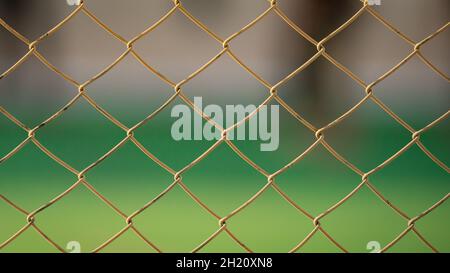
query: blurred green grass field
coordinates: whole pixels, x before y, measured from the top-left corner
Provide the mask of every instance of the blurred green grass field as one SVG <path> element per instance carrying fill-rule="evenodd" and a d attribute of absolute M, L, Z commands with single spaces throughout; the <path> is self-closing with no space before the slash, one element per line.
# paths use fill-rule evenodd
<path fill-rule="evenodd" d="M 126 221 L 84 187 L 80 186 L 68 195 L 36 216 L 36 224 L 51 238 L 63 247 L 70 241 L 79 241 L 83 252 L 91 251 L 124 227 Z M 87 174 L 86 180 L 128 215 L 152 199 L 173 182 L 173 177 L 148 158 L 131 143 L 127 144 Z M 206 204 L 222 218 L 251 197 L 267 182 L 265 178 L 242 160 L 227 146 L 223 145 L 182 176 L 183 182 Z M 239 239 L 256 252 L 287 252 L 306 237 L 313 227 L 312 221 L 291 206 L 270 188 L 256 201 L 228 221 L 229 228 Z M 178 186 L 135 219 L 135 226 L 164 252 L 186 252 L 192 250 L 218 229 L 218 221 L 197 204 Z M 80 102 L 58 119 L 38 132 L 37 137 L 48 149 L 79 170 L 89 165 L 124 138 L 126 134 L 97 113 L 84 102 Z M 449 175 L 428 158 L 416 145 L 412 148 L 371 178 L 372 183 L 392 202 L 412 217 L 418 215 L 450 192 Z M 341 199 L 360 183 L 361 178 L 331 156 L 323 147 L 319 147 L 275 181 L 295 201 L 315 217 Z M 391 241 L 407 227 L 407 222 L 375 196 L 368 188 L 364 188 L 351 199 L 321 221 L 324 228 L 337 241 L 351 252 L 369 252 L 366 247 L 369 241 L 378 241 L 383 246 Z M 327 141 L 362 170 L 369 171 L 403 147 L 412 138 L 408 132 L 373 106 L 353 115 L 349 120 L 327 132 Z M 48 157 L 31 143 L 0 166 L 0 193 L 30 212 L 43 205 L 76 182 L 76 177 Z M 174 141 L 170 136 L 170 107 L 136 133 L 136 137 L 149 150 L 175 170 L 180 170 L 214 143 L 206 141 Z M 240 141 L 235 142 L 250 158 L 270 172 L 280 169 L 308 147 L 314 140 L 314 135 L 299 124 L 286 113 L 281 112 L 280 150 L 270 153 L 259 151 L 259 143 Z M 417 223 L 417 228 L 439 251 L 450 252 L 450 203 L 446 202 Z M 450 162 L 448 120 L 421 136 L 422 142 L 446 164 Z M 55 252 L 56 250 L 30 228 L 0 252 Z M 0 242 L 4 241 L 26 224 L 27 217 L 0 201 Z M 0 115 L 0 158 L 28 136 L 4 117 Z M 153 252 L 144 242 L 129 231 L 106 248 L 103 252 Z M 427 252 L 431 251 L 411 232 L 390 250 L 390 252 Z M 203 252 L 242 252 L 241 248 L 223 233 L 204 248 Z M 317 233 L 299 252 L 340 252 L 321 233 Z M 33 114 L 17 111 L 25 121 L 34 121 Z"/>

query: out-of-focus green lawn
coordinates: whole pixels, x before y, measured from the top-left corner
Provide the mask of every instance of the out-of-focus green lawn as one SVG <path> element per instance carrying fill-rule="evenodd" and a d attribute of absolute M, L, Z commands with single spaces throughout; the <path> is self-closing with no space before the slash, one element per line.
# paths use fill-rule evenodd
<path fill-rule="evenodd" d="M 152 199 L 173 182 L 173 176 L 155 164 L 131 143 L 127 144 L 87 174 L 86 180 L 128 215 Z M 59 245 L 64 246 L 70 241 L 79 241 L 83 251 L 90 251 L 105 241 L 125 226 L 125 220 L 82 185 L 68 195 L 36 216 L 36 224 Z M 247 200 L 267 183 L 267 179 L 243 161 L 227 145 L 222 145 L 197 165 L 183 175 L 183 182 L 206 204 L 222 218 Z M 300 213 L 270 188 L 251 205 L 227 221 L 229 228 L 239 239 L 256 252 L 286 252 L 302 241 L 313 228 L 312 221 Z M 193 249 L 218 229 L 218 221 L 192 200 L 178 185 L 164 197 L 134 219 L 135 226 L 164 252 L 186 252 Z M 371 182 L 394 204 L 413 217 L 430 207 L 450 191 L 449 174 L 433 163 L 418 147 L 414 146 L 388 166 L 371 177 Z M 38 132 L 37 137 L 50 150 L 77 169 L 82 170 L 110 149 L 126 134 L 81 102 L 61 117 Z M 340 200 L 361 182 L 361 177 L 333 158 L 323 147 L 319 146 L 295 166 L 277 178 L 276 183 L 296 202 L 315 217 Z M 407 222 L 379 199 L 366 186 L 336 210 L 321 220 L 324 229 L 348 250 L 355 252 L 368 252 L 366 246 L 369 241 L 378 241 L 382 246 L 391 241 L 407 227 Z M 76 177 L 49 158 L 32 144 L 28 144 L 12 158 L 0 165 L 0 193 L 30 212 L 43 205 L 76 182 Z M 330 130 L 326 136 L 328 142 L 364 172 L 374 168 L 404 146 L 411 138 L 410 134 L 388 118 L 362 123 L 351 118 L 348 122 Z M 205 141 L 176 142 L 170 138 L 170 107 L 136 133 L 136 137 L 152 152 L 175 170 L 180 170 L 214 143 Z M 257 163 L 271 173 L 281 168 L 307 148 L 314 140 L 314 135 L 283 112 L 281 116 L 280 150 L 269 153 L 259 151 L 259 143 L 236 141 L 236 145 Z M 450 203 L 446 202 L 417 223 L 417 228 L 439 251 L 450 252 Z M 30 228 L 0 252 L 55 252 L 54 248 Z M 422 142 L 445 163 L 449 163 L 448 122 L 444 122 L 422 136 Z M 26 224 L 26 216 L 0 201 L 0 242 L 4 241 Z M 0 158 L 27 136 L 1 115 L 0 120 Z M 103 250 L 107 252 L 153 252 L 144 242 L 129 231 Z M 428 248 L 411 232 L 389 251 L 395 252 L 428 252 Z M 208 252 L 226 252 L 243 251 L 224 232 L 201 251 Z M 331 252 L 340 251 L 318 232 L 300 251 L 305 252 Z"/>

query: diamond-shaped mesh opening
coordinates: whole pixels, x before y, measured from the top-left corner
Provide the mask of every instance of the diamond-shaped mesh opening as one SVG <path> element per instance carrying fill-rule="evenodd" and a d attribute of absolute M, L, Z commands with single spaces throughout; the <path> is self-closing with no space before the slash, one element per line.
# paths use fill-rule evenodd
<path fill-rule="evenodd" d="M 207 106 L 212 104 L 221 106 L 225 110 L 226 105 L 236 105 L 240 104 L 245 106 L 250 105 L 258 106 L 266 99 L 269 93 L 267 88 L 251 75 L 244 70 L 229 56 L 224 54 L 201 73 L 182 87 L 184 93 L 193 101 L 196 97 L 202 99 L 202 110 L 204 111 Z M 214 81 L 214 85 L 210 84 Z"/>
<path fill-rule="evenodd" d="M 239 158 L 226 144 L 222 144 L 206 158 L 184 174 L 184 183 L 204 202 L 219 215 L 223 215 L 237 207 L 244 202 L 266 183 L 263 176 Z M 245 180 L 245 184 L 241 183 Z"/>
<path fill-rule="evenodd" d="M 173 5 L 172 5 L 171 1 L 158 1 L 136 0 L 126 2 L 119 0 L 98 0 L 94 1 L 90 1 L 87 10 L 107 25 L 117 33 L 130 40 L 144 30 L 150 25 L 160 19 L 162 15 L 171 9 Z M 119 10 L 123 12 L 117 13 L 113 18 L 111 15 L 111 10 Z M 147 8 L 142 8 L 143 4 L 147 6 Z M 106 5 L 108 8 L 104 9 Z M 122 22 L 128 22 L 125 24 Z"/>
<path fill-rule="evenodd" d="M 240 238 L 245 238 L 245 243 L 257 252 L 286 252 L 292 249 L 308 235 L 313 228 L 311 220 L 309 219 L 288 203 L 273 189 L 269 189 L 260 195 L 256 201 L 240 213 L 228 220 L 230 228 Z M 261 225 L 262 221 L 266 224 Z"/>
<path fill-rule="evenodd" d="M 40 149 L 33 143 L 29 142 L 15 153 L 15 154 L 2 163 L 2 172 L 0 172 L 0 178 L 2 183 L 0 185 L 1 193 L 17 202 L 23 209 L 30 210 L 38 207 L 62 192 L 76 181 L 76 177 L 69 171 L 50 158 Z M 28 179 L 31 174 L 33 176 L 33 180 Z M 28 164 L 30 161 L 35 163 Z"/>
<path fill-rule="evenodd" d="M 365 186 L 356 193 L 345 203 L 333 212 L 326 216 L 321 221 L 322 225 L 329 234 L 339 242 L 347 247 L 352 252 L 369 252 L 367 249 L 367 244 L 372 241 L 379 242 L 381 246 L 385 245 L 402 232 L 406 225 L 404 220 L 395 213 L 392 209 L 388 207 L 374 195 L 372 191 Z M 353 235 L 349 237 L 344 235 L 350 229 Z"/>
<path fill-rule="evenodd" d="M 78 242 L 82 248 L 82 251 L 87 252 L 91 251 L 106 240 L 116 232 L 122 228 L 124 221 L 115 211 L 101 201 L 90 191 L 85 187 L 81 185 L 72 191 L 49 207 L 42 212 L 36 215 L 36 223 L 59 245 L 64 246 L 73 241 Z M 109 225 L 103 225 L 106 221 Z"/>
<path fill-rule="evenodd" d="M 446 119 L 421 136 L 422 141 L 428 150 L 432 152 L 435 156 L 447 166 L 450 162 L 450 148 L 446 143 L 450 136 L 450 133 L 448 129 L 450 125 L 450 120 Z"/>
<path fill-rule="evenodd" d="M 326 48 L 329 53 L 363 79 L 372 82 L 394 66 L 412 51 L 412 47 L 388 29 L 387 29 L 378 21 L 374 17 L 366 13 L 357 18 L 356 22 L 344 30 L 337 36 L 325 44 Z M 357 43 L 352 43 L 349 41 L 357 41 Z M 361 31 L 362 27 L 366 31 Z"/>
<path fill-rule="evenodd" d="M 443 216 L 445 218 L 450 212 L 450 207 L 448 203 L 446 203 L 430 213 L 425 217 L 420 220 L 417 224 L 417 228 L 421 230 L 426 238 L 428 238 L 431 243 L 436 246 L 437 249 L 441 249 L 443 253 L 450 251 L 449 243 L 450 237 L 445 231 L 449 229 L 450 227 L 449 223 L 442 221 Z M 444 236 L 439 236 L 443 231 Z"/>
<path fill-rule="evenodd" d="M 286 103 L 306 120 L 313 125 L 318 127 L 326 125 L 350 109 L 356 104 L 363 99 L 365 95 L 364 88 L 357 83 L 327 60 L 321 57 L 309 66 L 303 71 L 291 79 L 285 84 L 279 88 L 279 97 L 283 99 Z M 323 77 L 316 77 L 319 70 Z"/>
<path fill-rule="evenodd" d="M 94 82 L 88 87 L 86 93 L 103 108 L 125 125 L 131 127 L 143 120 L 156 110 L 174 94 L 173 88 L 155 75 L 145 67 L 135 58 L 130 53 L 118 64 L 105 75 Z M 130 105 L 133 105 L 133 111 L 130 111 Z M 134 73 L 127 73 L 132 70 Z"/>
<path fill-rule="evenodd" d="M 2 199 L 0 197 L 0 216 L 2 220 L 2 227 L 0 231 L 0 240 L 3 241 L 7 240 L 11 236 L 24 226 L 25 221 L 25 215 L 20 211 L 18 211 L 13 207 Z"/>
<path fill-rule="evenodd" d="M 0 81 L 0 105 L 29 127 L 33 128 L 58 111 L 76 95 L 76 88 L 62 78 L 57 76 L 37 59 L 33 55 L 27 59 L 9 75 Z M 51 92 L 56 88 L 57 92 Z M 51 99 L 45 99 L 51 96 Z"/>
<path fill-rule="evenodd" d="M 142 230 L 144 235 L 151 239 L 163 252 L 187 252 L 192 250 L 192 246 L 200 243 L 217 229 L 217 221 L 206 211 L 192 200 L 180 187 L 176 187 L 140 214 L 135 220 L 137 229 Z"/>
<path fill-rule="evenodd" d="M 376 87 L 374 89 L 376 96 L 392 109 L 399 116 L 415 128 L 421 128 L 445 114 L 449 109 L 450 94 L 447 87 L 448 83 L 437 74 L 430 69 L 416 56 Z M 411 78 L 421 79 L 414 84 L 408 83 Z M 427 111 L 412 111 L 409 109 L 427 109 Z M 414 97 L 418 99 L 403 99 L 407 97 Z"/>
<path fill-rule="evenodd" d="M 376 6 L 377 11 L 386 19 L 398 28 L 405 34 L 414 39 L 419 40 L 427 36 L 432 32 L 448 22 L 448 15 L 447 8 L 449 3 L 444 0 L 437 0 L 433 3 L 437 5 L 428 5 L 420 0 L 409 0 L 407 5 L 403 5 L 403 1 L 385 1 L 382 5 Z M 398 16 L 397 12 L 400 8 L 403 11 L 402 16 Z M 444 5 L 442 9 L 439 5 Z M 429 20 L 429 18 L 433 18 L 433 20 Z"/>
<path fill-rule="evenodd" d="M 36 137 L 49 149 L 65 161 L 80 170 L 91 164 L 110 150 L 126 136 L 126 133 L 121 130 L 94 109 L 85 101 L 79 100 L 54 121 L 43 127 L 37 132 Z M 94 128 L 91 124 L 95 124 Z"/>
<path fill-rule="evenodd" d="M 353 113 L 335 127 L 331 128 L 327 131 L 327 141 L 339 152 L 351 162 L 364 170 L 369 170 L 377 166 L 405 146 L 411 139 L 409 132 L 396 122 L 387 114 L 382 111 L 374 102 L 368 101 Z M 356 130 L 352 125 L 356 123 L 360 124 Z M 345 141 L 352 138 L 352 142 Z M 370 120 L 366 119 L 370 116 Z"/>
<path fill-rule="evenodd" d="M 279 8 L 289 19 L 312 37 L 319 40 L 327 36 L 342 25 L 358 11 L 361 7 L 357 1 L 347 0 L 336 1 L 330 0 L 318 0 L 314 1 L 306 0 L 280 0 L 276 2 Z M 320 18 L 320 23 L 317 23 L 316 16 Z"/>
<path fill-rule="evenodd" d="M 95 168 L 87 175 L 89 180 L 92 185 L 115 203 L 127 213 L 131 213 L 150 199 L 156 196 L 172 183 L 173 176 L 141 151 L 134 143 L 130 141 L 117 150 L 114 154 L 109 157 Z M 126 158 L 133 158 L 132 162 Z"/>
<path fill-rule="evenodd" d="M 4 28 L 0 28 L 0 38 L 2 42 L 0 45 L 0 73 L 4 73 L 6 71 L 19 60 L 27 53 L 27 47 L 22 41 L 18 39 L 8 31 Z"/>
<path fill-rule="evenodd" d="M 448 80 L 448 76 L 450 73 L 450 64 L 444 60 L 448 60 L 450 58 L 450 54 L 447 50 L 442 50 L 446 45 L 450 39 L 450 32 L 446 28 L 439 36 L 435 37 L 432 42 L 425 44 L 422 49 L 423 54 L 430 62 L 434 66 L 439 70 L 443 72 L 440 76 L 445 79 L 446 77 Z"/>
<path fill-rule="evenodd" d="M 267 8 L 265 1 L 255 0 L 249 0 L 245 1 L 235 0 L 217 0 L 213 2 L 208 0 L 188 0 L 183 2 L 183 4 L 188 11 L 206 25 L 214 32 L 223 37 L 231 35 L 248 23 L 251 18 L 255 18 Z M 225 15 L 229 12 L 234 12 L 232 17 Z"/>
<path fill-rule="evenodd" d="M 84 14 L 80 14 L 65 24 L 56 32 L 50 37 L 41 42 L 37 47 L 39 51 L 43 56 L 60 70 L 78 81 L 83 82 L 100 72 L 110 65 L 113 61 L 125 51 L 126 47 L 120 41 L 112 39 L 110 35 Z M 97 37 L 95 44 L 83 42 L 93 36 Z M 79 32 L 80 28 L 86 31 Z"/>
<path fill-rule="evenodd" d="M 266 108 L 258 113 L 258 115 L 253 116 L 243 124 L 233 131 L 233 144 L 237 147 L 254 162 L 269 172 L 273 173 L 283 167 L 290 162 L 311 145 L 316 140 L 311 131 L 306 126 L 302 124 L 284 108 L 279 105 L 277 101 L 273 101 L 268 103 Z M 265 125 L 260 126 L 260 122 Z"/>
<path fill-rule="evenodd" d="M 220 50 L 220 45 L 212 38 L 194 24 L 183 14 L 179 11 L 175 11 L 164 21 L 160 24 L 149 34 L 144 36 L 135 43 L 136 50 L 142 57 L 145 60 L 172 80 L 179 81 L 186 77 L 216 55 Z M 197 50 L 201 47 L 201 51 Z"/>
<path fill-rule="evenodd" d="M 22 128 L 18 126 L 5 115 L 5 113 L 1 112 L 4 114 L 0 114 L 0 141 L 2 144 L 0 147 L 0 158 L 6 157 L 10 153 L 22 142 L 25 141 L 27 135 Z"/>
<path fill-rule="evenodd" d="M 42 2 L 38 0 L 18 0 L 16 1 L 6 1 L 2 4 L 2 8 L 0 11 L 0 18 L 14 26 L 15 30 L 19 32 L 30 39 L 36 39 L 47 31 L 52 28 L 72 12 L 71 7 L 66 4 L 65 1 L 53 0 L 47 0 L 46 5 L 42 5 Z"/>
<path fill-rule="evenodd" d="M 318 147 L 306 157 L 277 178 L 277 184 L 282 190 L 288 194 L 290 198 L 312 215 L 318 215 L 339 201 L 356 187 L 360 182 L 360 178 L 351 170 L 331 156 L 325 148 Z M 320 160 L 321 164 L 317 164 Z M 331 172 L 334 175 L 330 176 Z"/>
<path fill-rule="evenodd" d="M 448 175 L 428 157 L 427 157 L 419 147 L 414 146 L 381 171 L 373 176 L 373 184 L 390 200 L 395 200 L 395 204 L 404 209 L 404 211 L 411 215 L 416 215 L 427 209 L 444 196 L 450 191 L 450 186 L 448 183 Z M 399 176 L 399 173 L 403 173 L 402 180 Z M 405 170 L 409 170 L 407 174 L 404 174 Z M 412 165 L 416 166 L 411 169 Z"/>
<path fill-rule="evenodd" d="M 217 141 L 214 139 L 206 139 L 201 133 L 206 123 L 200 114 L 194 111 L 181 99 L 177 97 L 171 104 L 156 115 L 141 127 L 136 130 L 135 137 L 147 150 L 153 154 L 163 162 L 173 168 L 177 170 L 181 169 L 200 156 L 212 146 Z M 185 115 L 191 117 L 185 127 L 180 118 Z M 197 122 L 202 125 L 200 132 L 194 130 L 194 126 Z M 167 138 L 166 142 L 155 145 L 161 137 Z M 173 111 L 173 106 L 177 106 L 181 112 Z M 177 137 L 173 138 L 172 131 L 177 132 Z"/>
<path fill-rule="evenodd" d="M 303 64 L 313 55 L 317 52 L 314 45 L 301 36 L 281 19 L 273 10 L 260 20 L 251 28 L 247 30 L 241 35 L 232 40 L 230 43 L 231 50 L 247 65 L 269 82 L 276 83 Z M 272 32 L 274 36 L 270 39 L 276 39 L 278 43 L 267 43 L 267 32 Z M 258 46 L 258 51 L 253 49 Z"/>

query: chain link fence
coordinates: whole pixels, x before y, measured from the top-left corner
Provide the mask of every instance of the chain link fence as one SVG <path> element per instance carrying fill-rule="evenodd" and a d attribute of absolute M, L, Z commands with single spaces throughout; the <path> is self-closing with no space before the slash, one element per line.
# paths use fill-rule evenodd
<path fill-rule="evenodd" d="M 125 220 L 124 227 L 106 241 L 91 251 L 99 252 L 128 231 L 133 232 L 151 248 L 160 253 L 160 248 L 136 228 L 133 221 L 139 215 L 157 202 L 176 187 L 180 187 L 184 192 L 218 221 L 218 229 L 201 243 L 193 248 L 191 252 L 198 252 L 212 241 L 220 234 L 225 233 L 246 252 L 253 251 L 227 227 L 227 221 L 238 214 L 262 195 L 267 189 L 272 188 L 288 203 L 311 220 L 311 232 L 288 252 L 297 252 L 317 233 L 321 233 L 343 252 L 347 252 L 346 247 L 330 235 L 321 224 L 322 220 L 354 196 L 357 192 L 366 187 L 405 221 L 405 229 L 380 250 L 385 252 L 400 241 L 409 233 L 414 233 L 424 245 L 435 252 L 440 251 L 416 228 L 416 223 L 428 214 L 446 202 L 450 195 L 448 193 L 433 205 L 418 215 L 409 215 L 382 194 L 370 181 L 371 176 L 387 166 L 416 144 L 429 158 L 448 174 L 450 168 L 432 153 L 421 141 L 421 135 L 448 118 L 450 110 L 421 129 L 414 128 L 400 117 L 376 96 L 375 87 L 416 56 L 434 72 L 449 83 L 449 77 L 426 58 L 420 48 L 447 29 L 449 22 L 420 41 L 415 41 L 403 33 L 371 7 L 372 1 L 361 1 L 361 7 L 352 17 L 322 40 L 317 41 L 291 20 L 279 6 L 276 0 L 268 1 L 267 9 L 240 30 L 228 37 L 220 37 L 186 9 L 181 0 L 173 0 L 173 7 L 156 22 L 131 40 L 127 40 L 117 33 L 90 11 L 88 5 L 81 1 L 67 17 L 54 27 L 34 41 L 30 41 L 1 18 L 0 25 L 11 33 L 30 50 L 11 67 L 1 74 L 0 80 L 4 79 L 30 58 L 36 58 L 61 78 L 77 88 L 78 92 L 65 106 L 35 127 L 31 129 L 0 105 L 0 112 L 26 133 L 25 139 L 16 147 L 0 159 L 0 164 L 10 159 L 26 145 L 31 144 L 36 146 L 49 157 L 75 176 L 75 183 L 53 199 L 32 211 L 23 210 L 20 205 L 0 193 L 0 199 L 16 210 L 24 215 L 24 226 L 5 241 L 0 243 L 0 250 L 11 244 L 28 229 L 33 229 L 58 250 L 64 252 L 64 248 L 57 243 L 37 225 L 36 220 L 42 212 L 59 201 L 78 187 L 86 187 Z M 267 88 L 268 96 L 257 109 L 242 120 L 228 128 L 223 128 L 212 119 L 203 113 L 183 91 L 183 86 L 201 73 L 224 55 L 228 55 L 247 72 Z M 257 164 L 228 139 L 228 133 L 242 125 L 259 112 L 261 107 L 275 101 L 289 112 L 297 121 L 305 126 L 315 137 L 315 141 L 292 161 L 274 173 L 270 173 Z M 176 98 L 180 98 L 196 112 L 221 132 L 221 138 L 200 156 L 180 170 L 174 170 L 144 147 L 134 136 L 135 132 L 172 103 Z M 96 189 L 88 181 L 86 175 L 125 144 L 131 142 L 148 157 L 173 176 L 173 182 L 162 192 L 136 211 L 128 215 Z M 41 143 L 36 135 L 38 131 L 58 118 L 79 100 L 84 100 L 124 132 L 124 138 L 105 154 L 82 170 L 78 170 L 54 154 Z M 85 92 L 91 84 L 106 74 L 128 55 L 132 56 L 148 70 L 174 90 L 174 94 L 157 109 L 140 122 L 131 127 L 127 127 L 102 107 Z M 319 59 L 323 58 L 343 72 L 361 87 L 361 91 L 365 94 L 364 98 L 336 119 L 321 128 L 317 128 L 298 113 L 284 100 L 278 94 L 278 89 Z M 410 140 L 406 145 L 375 168 L 364 171 L 350 162 L 333 148 L 327 141 L 326 136 L 327 130 L 339 124 L 368 101 L 373 102 L 412 135 Z M 174 82 L 146 62 L 134 49 L 139 40 L 153 31 L 171 17 L 176 11 L 180 12 L 195 25 L 223 46 L 222 50 L 206 63 L 180 82 Z M 294 71 L 275 84 L 270 83 L 245 64 L 233 51 L 230 42 L 250 29 L 270 13 L 275 14 L 299 35 L 316 47 L 317 51 L 312 57 Z M 102 71 L 85 82 L 79 82 L 59 69 L 47 60 L 39 51 L 39 44 L 60 30 L 69 20 L 83 13 L 115 39 L 123 43 L 125 50 L 119 57 Z M 183 183 L 183 175 L 204 159 L 220 145 L 228 145 L 235 153 L 264 177 L 266 184 L 250 198 L 234 210 L 225 215 L 219 215 L 208 206 Z M 326 49 L 327 43 L 355 22 L 364 13 L 369 14 L 401 39 L 411 46 L 411 52 L 397 64 L 373 82 L 367 83 L 328 53 Z M 292 199 L 276 183 L 277 177 L 299 162 L 319 145 L 323 146 L 330 154 L 352 171 L 361 177 L 361 182 L 342 199 L 318 215 L 313 215 Z"/>

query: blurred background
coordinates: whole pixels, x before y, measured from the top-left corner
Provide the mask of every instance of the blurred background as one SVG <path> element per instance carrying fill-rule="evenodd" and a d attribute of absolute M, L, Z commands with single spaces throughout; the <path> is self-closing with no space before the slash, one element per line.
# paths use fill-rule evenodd
<path fill-rule="evenodd" d="M 341 154 L 363 171 L 374 169 L 410 141 L 412 135 L 373 102 L 369 101 L 346 120 L 326 132 L 327 141 Z M 124 137 L 125 133 L 97 112 L 85 100 L 80 100 L 60 117 L 37 132 L 37 138 L 51 151 L 78 170 L 82 170 L 108 151 Z M 300 36 L 273 12 L 230 43 L 233 53 L 273 86 L 316 53 L 316 48 Z M 363 98 L 365 90 L 324 58 L 320 59 L 280 88 L 279 94 L 296 111 L 318 128 L 331 122 Z M 177 11 L 159 27 L 136 43 L 135 48 L 144 60 L 174 82 L 179 82 L 220 52 L 222 46 Z M 80 82 L 86 81 L 109 65 L 127 48 L 81 12 L 56 33 L 38 45 L 38 51 L 60 70 Z M 87 93 L 100 105 L 129 128 L 146 117 L 173 94 L 173 90 L 129 55 L 108 73 L 87 87 Z M 87 180 L 128 215 L 156 196 L 174 181 L 172 177 L 129 143 L 87 174 Z M 81 187 L 36 216 L 38 226 L 61 246 L 70 241 L 79 241 L 83 251 L 91 251 L 125 226 L 123 219 L 85 188 Z M 374 88 L 375 95 L 418 131 L 448 111 L 450 99 L 448 82 L 415 57 L 404 66 Z M 372 82 L 398 63 L 414 49 L 369 14 L 365 13 L 357 21 L 326 44 L 327 52 L 366 82 Z M 266 183 L 266 179 L 243 161 L 226 146 L 221 146 L 183 176 L 184 183 L 221 217 L 226 215 L 247 200 Z M 229 221 L 230 230 L 255 252 L 286 252 L 302 240 L 313 228 L 311 221 L 288 204 L 270 188 L 255 202 Z M 10 75 L 0 81 L 0 105 L 31 128 L 61 109 L 78 91 L 32 56 Z M 450 191 L 448 173 L 429 159 L 416 145 L 399 158 L 372 177 L 371 181 L 388 199 L 412 217 L 427 209 Z M 168 252 L 189 252 L 218 228 L 217 220 L 192 201 L 179 187 L 135 219 L 137 227 L 162 250 Z M 341 199 L 360 183 L 360 177 L 334 158 L 321 146 L 277 179 L 277 184 L 292 198 L 315 217 Z M 0 164 L 0 193 L 30 212 L 65 190 L 76 181 L 76 177 L 49 158 L 31 143 L 11 158 Z M 391 241 L 406 228 L 407 223 L 368 189 L 364 188 L 341 207 L 322 220 L 324 228 L 349 251 L 367 252 L 366 246 L 369 241 L 378 241 L 382 246 Z M 205 104 L 260 104 L 269 94 L 267 89 L 225 54 L 182 89 L 189 97 L 202 96 Z M 450 3 L 445 0 L 386 0 L 374 8 L 411 39 L 418 42 L 449 22 Z M 120 35 L 130 40 L 155 22 L 171 9 L 173 1 L 115 0 L 85 0 L 87 8 Z M 303 30 L 318 41 L 340 26 L 362 7 L 358 0 L 278 0 L 279 7 Z M 269 8 L 268 2 L 263 0 L 182 0 L 183 6 L 224 40 Z M 214 143 L 206 141 L 174 141 L 171 137 L 171 107 L 183 102 L 179 99 L 135 133 L 145 147 L 173 169 L 180 170 Z M 0 0 L 0 17 L 30 40 L 35 40 L 62 20 L 74 9 L 61 0 Z M 274 172 L 291 161 L 313 143 L 315 136 L 284 110 L 280 112 L 280 148 L 273 152 L 259 152 L 260 143 L 253 141 L 234 141 L 240 149 L 269 172 Z M 441 251 L 450 252 L 450 204 L 447 202 L 417 223 L 417 227 L 429 241 Z M 422 136 L 423 143 L 446 165 L 450 162 L 449 125 L 448 118 Z M 0 27 L 0 73 L 4 72 L 25 54 L 29 48 L 5 29 Z M 447 30 L 422 47 L 423 54 L 447 76 L 450 72 L 448 47 L 450 32 Z M 56 250 L 30 229 L 0 252 L 51 252 Z M 4 116 L 0 116 L 0 159 L 28 136 Z M 26 223 L 25 217 L 4 203 L 0 203 L 0 242 L 4 241 Z M 129 231 L 104 250 L 113 252 L 152 251 Z M 390 250 L 394 252 L 417 252 L 430 251 L 412 233 Z M 340 251 L 320 234 L 316 234 L 301 251 L 326 252 Z M 242 251 L 227 235 L 221 235 L 203 250 L 217 252 Z"/>

